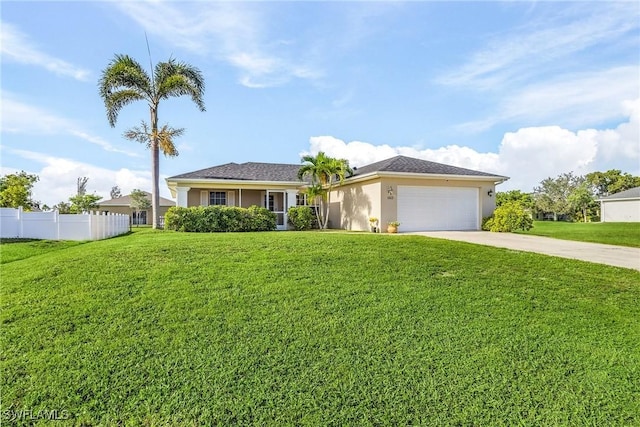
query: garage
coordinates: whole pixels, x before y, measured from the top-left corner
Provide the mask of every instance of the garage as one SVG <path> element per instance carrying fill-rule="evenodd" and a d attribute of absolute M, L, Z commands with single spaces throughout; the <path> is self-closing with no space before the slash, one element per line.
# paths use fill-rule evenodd
<path fill-rule="evenodd" d="M 470 187 L 398 186 L 397 195 L 397 212 L 402 231 L 473 230 L 478 230 L 480 226 L 479 211 L 479 189 Z"/>

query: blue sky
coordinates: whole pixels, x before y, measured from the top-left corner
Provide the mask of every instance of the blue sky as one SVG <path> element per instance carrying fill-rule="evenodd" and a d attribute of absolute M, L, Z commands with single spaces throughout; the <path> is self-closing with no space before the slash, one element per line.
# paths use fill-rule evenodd
<path fill-rule="evenodd" d="M 2 174 L 22 170 L 41 176 L 33 196 L 50 206 L 75 194 L 76 177 L 89 176 L 88 190 L 108 198 L 111 187 L 118 184 L 126 194 L 134 188 L 150 189 L 150 157 L 144 146 L 122 138 L 123 131 L 148 119 L 148 107 L 142 103 L 123 108 L 115 128 L 110 128 L 96 87 L 100 74 L 115 54 L 128 54 L 148 68 L 147 34 L 153 64 L 173 57 L 202 69 L 206 83 L 204 114 L 187 98 L 168 99 L 160 108 L 160 122 L 187 129 L 177 142 L 180 157 L 161 159 L 162 178 L 223 163 L 252 161 L 298 163 L 302 154 L 324 151 L 333 156 L 348 158 L 354 167 L 400 154 L 511 176 L 500 188 L 530 190 L 544 178 L 570 171 L 581 174 L 614 168 L 640 175 L 640 2 L 317 2 L 2 2 L 1 50 L 2 141 L 0 149 Z M 161 181 L 161 194 L 168 196 L 166 185 Z"/>

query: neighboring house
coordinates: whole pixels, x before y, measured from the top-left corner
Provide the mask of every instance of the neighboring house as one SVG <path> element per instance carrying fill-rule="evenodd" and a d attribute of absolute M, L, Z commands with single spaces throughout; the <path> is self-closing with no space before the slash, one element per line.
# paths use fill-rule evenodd
<path fill-rule="evenodd" d="M 152 209 L 150 208 L 146 210 L 134 210 L 131 206 L 131 195 L 127 195 L 121 197 L 99 202 L 98 204 L 99 208 L 97 210 L 101 212 L 120 213 L 130 215 L 131 224 L 136 225 L 142 225 L 151 224 L 152 220 Z M 160 203 L 159 216 L 163 217 L 171 206 L 175 206 L 177 204 L 172 200 L 160 197 Z M 151 193 L 145 192 L 149 201 L 151 201 Z"/>
<path fill-rule="evenodd" d="M 330 227 L 349 230 L 370 230 L 369 217 L 380 218 L 380 225 L 384 231 L 388 221 L 400 221 L 400 231 L 443 230 L 480 230 L 482 217 L 491 215 L 495 208 L 495 185 L 505 181 L 506 177 L 403 156 L 399 156 L 358 168 L 343 184 L 335 187 L 331 196 Z M 248 207 L 256 205 L 268 208 L 276 213 L 278 229 L 287 229 L 287 208 L 307 203 L 304 194 L 307 183 L 296 179 L 301 164 L 250 163 L 241 164 L 231 163 L 167 178 L 167 184 L 178 206 L 219 205 Z"/>
<path fill-rule="evenodd" d="M 640 187 L 636 187 L 599 199 L 601 206 L 601 222 L 640 222 Z"/>

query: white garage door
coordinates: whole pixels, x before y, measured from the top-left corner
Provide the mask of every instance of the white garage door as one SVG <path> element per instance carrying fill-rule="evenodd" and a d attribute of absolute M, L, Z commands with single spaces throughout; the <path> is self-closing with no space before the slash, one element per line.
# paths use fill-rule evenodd
<path fill-rule="evenodd" d="M 398 186 L 397 197 L 398 220 L 401 224 L 400 229 L 404 231 L 466 230 L 477 230 L 479 226 L 479 189 L 463 187 L 432 187 Z"/>

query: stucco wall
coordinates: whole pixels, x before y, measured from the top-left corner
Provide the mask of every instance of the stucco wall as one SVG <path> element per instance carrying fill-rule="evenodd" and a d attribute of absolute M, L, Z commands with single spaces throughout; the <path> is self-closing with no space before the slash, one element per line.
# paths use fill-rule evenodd
<path fill-rule="evenodd" d="M 640 222 L 640 200 L 611 200 L 602 202 L 602 215 L 601 222 Z"/>
<path fill-rule="evenodd" d="M 240 192 L 239 190 L 207 188 L 191 188 L 188 192 L 188 206 L 200 206 L 201 196 L 201 191 L 206 191 L 208 195 L 212 191 L 221 191 L 234 194 L 234 206 L 240 206 L 246 208 L 254 205 L 259 206 L 263 206 L 263 195 L 266 190 L 241 190 L 241 202 L 240 199 Z M 284 205 L 283 193 L 273 192 L 274 197 L 275 209 L 277 210 L 281 209 Z M 227 196 L 227 204 L 230 205 L 229 195 Z"/>
<path fill-rule="evenodd" d="M 385 231 L 388 222 L 397 220 L 397 186 L 434 186 L 473 187 L 479 189 L 479 207 L 480 219 L 491 215 L 495 209 L 495 184 L 490 182 L 467 180 L 426 179 L 408 178 L 378 178 L 373 180 L 341 186 L 332 193 L 332 203 L 330 219 L 332 228 L 340 228 L 350 230 L 369 230 L 369 217 L 379 217 L 379 226 Z M 491 190 L 493 194 L 491 198 L 487 193 Z M 387 190 L 391 189 L 391 193 Z"/>

